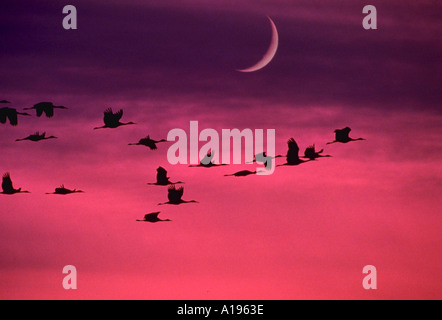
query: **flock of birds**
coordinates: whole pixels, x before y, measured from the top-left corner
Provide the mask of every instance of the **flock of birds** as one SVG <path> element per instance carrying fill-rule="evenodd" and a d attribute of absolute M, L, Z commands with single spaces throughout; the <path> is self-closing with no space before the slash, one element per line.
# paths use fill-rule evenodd
<path fill-rule="evenodd" d="M 172 182 L 168 176 L 167 170 L 160 166 L 157 170 L 156 182 L 147 184 L 158 186 L 168 186 L 168 201 L 157 205 L 180 205 L 186 203 L 199 203 L 194 200 L 187 201 L 183 200 L 184 188 L 176 185 L 184 183 L 180 181 Z M 329 155 L 323 155 L 324 149 L 317 151 L 315 145 L 308 146 L 304 152 L 304 157 L 299 155 L 300 149 L 296 141 L 292 138 L 287 141 L 288 149 L 285 158 L 287 162 L 276 166 L 295 166 L 324 157 L 332 157 Z M 133 122 L 121 122 L 123 115 L 123 110 L 114 113 L 110 107 L 104 111 L 104 125 L 99 127 L 95 127 L 94 130 L 107 128 L 114 129 L 123 126 L 136 124 Z M 0 110 L 0 123 L 4 124 L 8 121 L 13 126 L 18 126 L 18 116 L 32 116 L 24 112 L 18 112 L 15 108 L 3 107 Z M 23 110 L 36 110 L 37 117 L 41 117 L 44 113 L 48 118 L 54 117 L 54 109 L 69 109 L 63 106 L 56 106 L 50 102 L 41 102 L 30 108 L 26 108 Z M 363 138 L 354 139 L 350 137 L 351 128 L 348 127 L 335 130 L 335 140 L 327 143 L 327 145 L 335 143 L 346 143 L 354 141 L 366 140 Z M 10 195 L 21 193 L 29 193 L 29 191 L 25 191 L 20 188 L 16 189 L 14 188 L 11 177 L 9 173 L 5 173 L 3 177 L 1 194 Z M 153 140 L 148 136 L 141 139 L 136 143 L 128 143 L 132 145 L 144 146 L 152 150 L 157 150 L 157 144 L 168 141 L 164 139 L 160 140 Z M 217 164 L 213 162 L 214 152 L 209 152 L 200 162 L 200 164 L 195 166 L 191 165 L 188 167 L 197 167 L 210 168 L 220 166 L 225 166 L 225 164 Z M 46 136 L 45 132 L 41 133 L 37 132 L 24 138 L 15 141 L 21 141 L 27 140 L 35 142 L 58 138 L 54 136 Z M 159 218 L 160 212 L 153 212 L 145 215 L 143 220 L 135 220 L 141 222 L 147 222 L 154 223 L 172 220 Z M 76 193 L 83 193 L 83 191 L 74 189 L 66 189 L 63 184 L 52 193 L 45 193 L 47 194 L 66 195 Z M 254 162 L 259 162 L 267 166 L 266 161 L 283 157 L 281 154 L 274 157 L 268 157 L 264 151 L 263 153 L 255 155 Z M 243 170 L 226 176 L 244 177 L 250 175 L 257 174 L 257 171 Z M 0 104 L 9 104 L 10 102 L 6 100 L 1 100 Z"/>

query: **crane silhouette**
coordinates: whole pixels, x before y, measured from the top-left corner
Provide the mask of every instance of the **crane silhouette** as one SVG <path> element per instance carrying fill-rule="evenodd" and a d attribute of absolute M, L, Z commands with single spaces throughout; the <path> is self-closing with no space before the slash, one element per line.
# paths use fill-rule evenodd
<path fill-rule="evenodd" d="M 266 152 L 261 152 L 263 153 L 259 153 L 254 156 L 254 160 L 251 162 L 247 162 L 247 164 L 260 163 L 261 163 L 265 166 L 267 170 L 269 170 L 271 169 L 271 165 L 269 169 L 268 162 L 270 160 L 271 160 L 283 157 L 281 155 L 273 156 L 275 157 L 267 156 Z M 271 164 L 273 164 L 272 162 Z"/>
<path fill-rule="evenodd" d="M 171 204 L 172 205 L 179 205 L 185 203 L 198 203 L 198 202 L 194 200 L 188 201 L 182 200 L 182 197 L 184 192 L 184 188 L 182 187 L 177 188 L 175 187 L 177 186 L 173 185 L 168 188 L 168 197 L 169 201 L 164 203 L 159 203 L 159 205 Z"/>
<path fill-rule="evenodd" d="M 290 138 L 287 143 L 288 147 L 288 151 L 286 157 L 286 163 L 281 165 L 277 165 L 277 167 L 282 166 L 295 166 L 309 161 L 311 160 L 304 160 L 300 159 L 299 154 L 299 147 L 296 141 L 292 138 Z"/>
<path fill-rule="evenodd" d="M 335 143 L 347 143 L 353 141 L 358 141 L 365 140 L 367 139 L 361 138 L 354 139 L 349 137 L 350 131 L 351 133 L 351 128 L 347 127 L 342 129 L 337 129 L 333 132 L 335 132 L 335 140 L 331 142 L 328 142 L 327 145 Z"/>
<path fill-rule="evenodd" d="M 18 115 L 28 116 L 32 116 L 30 114 L 26 113 L 19 112 L 15 109 L 14 108 L 4 107 L 5 108 L 0 108 L 0 123 L 5 124 L 8 119 L 10 123 L 13 127 L 18 125 Z"/>
<path fill-rule="evenodd" d="M 69 109 L 63 106 L 56 106 L 51 102 L 41 102 L 37 104 L 36 104 L 32 107 L 23 109 L 26 110 L 31 110 L 35 108 L 37 117 L 41 117 L 43 113 L 49 118 L 52 118 L 54 115 L 54 109 Z"/>
<path fill-rule="evenodd" d="M 101 127 L 98 127 L 94 128 L 94 130 L 106 128 L 113 128 L 111 129 L 117 128 L 121 126 L 128 125 L 132 125 L 136 123 L 130 122 L 124 123 L 120 122 L 121 119 L 123 115 L 123 111 L 121 108 L 118 112 L 114 113 L 111 108 L 109 108 L 104 111 L 104 121 L 105 125 Z"/>
<path fill-rule="evenodd" d="M 77 189 L 71 190 L 64 187 L 66 186 L 62 185 L 60 187 L 55 189 L 55 192 L 51 193 L 45 193 L 48 194 L 65 195 L 76 193 L 84 193 L 84 191 L 80 190 L 75 190 Z"/>
<path fill-rule="evenodd" d="M 279 158 L 283 157 L 281 156 L 283 155 L 278 155 L 274 157 L 268 156 L 267 156 L 266 152 L 261 152 L 263 153 L 259 153 L 254 156 L 254 160 L 251 162 L 247 162 L 247 164 L 250 164 L 258 162 L 264 162 L 265 166 L 267 162 L 267 161 Z"/>
<path fill-rule="evenodd" d="M 314 160 L 321 157 L 331 157 L 331 155 L 322 155 L 322 154 L 324 151 L 324 149 L 319 150 L 321 151 L 316 151 L 315 145 L 313 144 L 305 149 L 304 156 L 304 158 L 311 159 L 309 160 Z"/>
<path fill-rule="evenodd" d="M 168 219 L 163 220 L 159 218 L 158 219 L 158 214 L 159 216 L 160 212 L 154 212 L 152 213 L 147 214 L 144 216 L 144 220 L 137 220 L 135 221 L 142 222 L 148 222 L 152 223 L 161 222 L 168 222 L 173 221 Z"/>
<path fill-rule="evenodd" d="M 148 183 L 148 185 L 152 185 L 165 186 L 170 185 L 181 184 L 184 183 L 180 181 L 176 182 L 171 182 L 169 179 L 171 178 L 167 176 L 167 171 L 161 166 L 157 168 L 156 182 L 154 183 Z"/>
<path fill-rule="evenodd" d="M 13 187 L 13 184 L 9 173 L 5 173 L 3 176 L 2 185 L 2 190 L 3 190 L 1 194 L 11 195 L 19 193 L 29 193 L 29 191 L 22 191 L 22 188 L 16 189 Z"/>
<path fill-rule="evenodd" d="M 164 142 L 166 142 L 168 141 L 164 139 L 156 141 L 157 140 L 152 140 L 149 135 L 147 137 L 140 139 L 138 143 L 131 143 L 128 145 L 140 145 L 145 146 L 151 149 L 152 150 L 156 150 L 158 149 L 156 145 L 156 144 Z"/>
<path fill-rule="evenodd" d="M 57 139 L 57 137 L 53 136 L 46 137 L 46 132 L 43 132 L 41 135 L 39 132 L 35 132 L 37 133 L 28 136 L 28 137 L 21 139 L 16 139 L 16 141 L 23 141 L 27 140 L 35 142 L 41 141 L 42 140 Z"/>
<path fill-rule="evenodd" d="M 240 171 L 233 174 L 227 174 L 223 176 L 227 176 L 226 177 L 228 176 L 243 177 L 250 175 L 258 174 L 257 173 L 257 171 L 256 171 L 242 170 L 244 171 Z"/>
<path fill-rule="evenodd" d="M 213 161 L 213 157 L 214 159 L 215 152 L 211 150 L 212 151 L 207 152 L 206 156 L 200 161 L 200 164 L 196 165 L 189 165 L 189 167 L 200 167 L 209 168 L 222 166 L 226 166 L 226 164 L 215 164 Z"/>

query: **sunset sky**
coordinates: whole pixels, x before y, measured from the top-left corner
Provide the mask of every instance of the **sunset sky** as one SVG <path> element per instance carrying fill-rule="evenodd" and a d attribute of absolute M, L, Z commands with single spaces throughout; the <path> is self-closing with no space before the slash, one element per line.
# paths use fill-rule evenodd
<path fill-rule="evenodd" d="M 0 197 L 0 299 L 442 299 L 441 211 L 442 164 L 441 23 L 442 6 L 438 1 L 280 0 L 219 0 L 49 1 L 1 0 L 0 5 L 0 99 L 11 101 L 10 107 L 20 110 L 46 100 L 70 109 L 56 110 L 54 117 L 20 117 L 18 127 L 0 123 L 0 174 L 10 172 L 15 186 L 32 193 Z M 141 146 L 127 146 L 150 134 L 153 139 L 165 139 L 169 131 L 178 127 L 189 133 L 189 121 L 198 121 L 200 130 L 211 127 L 221 133 L 221 129 L 276 129 L 276 153 L 286 155 L 288 138 L 294 137 L 302 151 L 312 144 L 332 156 L 293 167 L 278 167 L 271 176 L 223 177 L 236 171 L 257 169 L 255 165 L 232 165 L 210 169 L 168 164 L 169 141 L 153 151 Z M 176 206 L 157 206 L 167 200 L 167 187 L 151 186 L 159 166 L 166 168 L 172 181 L 184 181 L 184 199 L 200 202 Z M 271 17 L 279 32 L 279 49 L 273 61 L 261 71 L 246 74 L 235 70 L 249 67 L 260 59 L 270 45 L 271 31 L 267 16 Z M 124 109 L 123 122 L 134 121 L 136 125 L 94 131 L 93 127 L 102 126 L 104 109 Z M 362 8 L 369 3 L 378 8 L 378 30 L 364 30 Z M 362 286 L 362 268 L 374 264 L 378 273 L 378 289 L 367 291 Z M 78 272 L 78 290 L 65 290 L 62 286 L 64 265 L 75 265 Z M 78 30 L 64 30 L 62 8 L 69 3 L 78 10 Z M 334 139 L 334 129 L 352 127 L 351 137 L 367 139 L 347 144 L 325 145 Z M 59 139 L 37 142 L 14 142 L 39 130 Z M 154 224 L 135 222 L 154 211 L 173 221 Z M 67 196 L 45 195 L 61 185 L 86 192 Z"/>

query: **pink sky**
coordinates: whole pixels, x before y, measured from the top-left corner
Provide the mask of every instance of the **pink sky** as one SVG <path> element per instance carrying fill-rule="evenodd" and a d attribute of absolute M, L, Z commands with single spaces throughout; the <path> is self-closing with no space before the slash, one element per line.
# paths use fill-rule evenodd
<path fill-rule="evenodd" d="M 126 142 L 161 129 L 155 122 L 141 122 L 135 126 L 112 131 L 92 132 L 93 122 L 83 122 L 75 132 L 69 127 L 56 129 L 60 139 L 36 144 L 30 143 L 16 157 L 2 160 L 3 167 L 11 171 L 15 184 L 29 190 L 33 194 L 2 198 L 1 232 L 2 236 L 2 298 L 36 298 L 235 299 L 435 298 L 439 296 L 440 242 L 440 148 L 435 148 L 440 135 L 440 116 L 420 114 L 418 122 L 414 113 L 381 115 L 369 109 L 362 120 L 359 112 L 329 106 L 327 118 L 332 124 L 340 118 L 354 125 L 353 135 L 366 137 L 367 141 L 328 146 L 325 151 L 334 157 L 292 168 L 278 168 L 270 177 L 227 178 L 222 175 L 251 168 L 247 165 L 208 169 L 167 165 L 167 145 L 161 145 L 157 152 L 126 146 Z M 277 123 L 277 150 L 285 154 L 285 140 L 293 135 L 302 147 L 315 142 L 320 149 L 334 136 L 329 124 L 311 125 L 312 117 L 323 118 L 315 112 L 288 123 L 281 105 Z M 166 166 L 172 179 L 185 181 L 185 199 L 196 199 L 201 203 L 159 208 L 156 203 L 167 201 L 165 188 L 144 185 L 155 180 L 155 168 L 160 165 Z M 274 120 L 258 114 L 249 120 L 240 114 L 233 122 L 222 116 L 209 116 L 201 122 L 211 127 L 246 128 L 253 122 L 270 128 Z M 370 263 L 378 268 L 379 290 L 367 293 L 362 287 L 362 267 Z M 78 267 L 78 290 L 67 292 L 62 287 L 62 267 L 69 264 Z M 68 187 L 83 189 L 87 193 L 63 197 L 43 195 L 63 183 Z M 171 223 L 152 224 L 135 223 L 146 213 L 161 210 L 162 217 L 172 219 Z M 404 132 L 412 120 L 414 132 L 429 131 L 424 144 L 420 142 L 421 136 Z M 2 127 L 2 137 L 11 140 L 19 130 Z M 193 111 L 182 115 L 176 120 L 185 130 Z M 42 119 L 43 124 L 58 121 Z M 126 121 L 132 118 L 129 108 Z M 407 146 L 400 145 L 406 137 Z M 423 156 L 432 152 L 432 157 Z"/>
<path fill-rule="evenodd" d="M 294 4 L 287 1 L 245 1 L 235 7 L 227 0 L 209 9 L 205 1 L 161 2 L 152 1 L 127 8 L 112 0 L 105 8 L 93 1 L 77 3 L 84 13 L 77 33 L 64 33 L 60 19 L 50 19 L 52 12 L 62 12 L 56 5 L 6 0 L 8 17 L 0 21 L 7 45 L 0 61 L 0 100 L 7 99 L 19 110 L 44 100 L 67 106 L 70 110 L 56 110 L 54 118 L 21 117 L 18 126 L 0 125 L 0 174 L 10 172 L 15 185 L 32 193 L 0 197 L 0 299 L 441 299 L 441 221 L 442 137 L 437 54 L 440 50 L 431 1 L 413 7 L 415 28 L 408 34 L 402 17 L 410 17 L 409 3 L 396 1 L 389 4 L 373 3 L 386 14 L 379 21 L 385 21 L 378 33 L 367 33 L 360 24 L 363 2 L 347 1 L 332 7 L 323 1 Z M 294 167 L 279 167 L 272 176 L 223 177 L 241 170 L 255 170 L 255 166 L 239 165 L 208 169 L 168 165 L 166 154 L 171 143 L 160 144 L 157 151 L 126 145 L 150 134 L 153 139 L 163 139 L 174 127 L 188 131 L 190 121 L 198 120 L 200 129 L 276 129 L 276 153 L 285 155 L 289 138 L 294 137 L 302 150 L 314 143 L 332 157 Z M 280 47 L 274 61 L 264 70 L 247 76 L 234 71 L 258 57 L 266 48 L 269 32 L 265 15 L 270 14 L 280 30 Z M 198 204 L 159 207 L 157 203 L 167 201 L 167 188 L 145 185 L 155 181 L 156 167 L 165 166 L 172 181 L 184 181 L 184 200 L 199 200 Z M 124 108 L 123 122 L 134 121 L 137 125 L 110 130 L 92 130 L 102 124 L 102 113 L 107 107 Z M 378 291 L 363 290 L 363 266 L 374 265 L 378 272 Z M 78 290 L 63 290 L 63 266 L 75 265 L 78 272 Z M 368 140 L 326 146 L 334 137 L 333 130 L 351 126 L 351 136 Z M 14 141 L 39 130 L 59 138 L 38 143 Z M 154 224 L 135 222 L 147 213 L 161 210 L 161 218 L 174 221 Z M 86 192 L 67 196 L 44 195 L 62 184 Z"/>

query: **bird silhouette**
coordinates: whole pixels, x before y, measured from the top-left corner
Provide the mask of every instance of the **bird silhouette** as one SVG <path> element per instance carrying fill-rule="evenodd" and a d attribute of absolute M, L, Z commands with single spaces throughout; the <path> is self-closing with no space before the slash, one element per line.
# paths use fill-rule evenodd
<path fill-rule="evenodd" d="M 37 133 L 28 136 L 28 137 L 21 139 L 16 139 L 16 141 L 23 141 L 27 140 L 35 142 L 41 141 L 42 140 L 57 139 L 57 137 L 53 136 L 46 137 L 46 132 L 43 132 L 41 135 L 39 132 L 35 132 Z"/>
<path fill-rule="evenodd" d="M 172 182 L 168 179 L 170 179 L 170 177 L 167 177 L 167 171 L 161 166 L 157 168 L 156 182 L 154 183 L 148 183 L 148 185 L 154 185 L 165 186 L 170 185 L 181 184 L 184 183 L 180 181 L 176 182 Z"/>
<path fill-rule="evenodd" d="M 350 131 L 351 133 L 351 128 L 347 127 L 342 129 L 337 129 L 333 132 L 335 132 L 335 140 L 331 142 L 328 142 L 327 145 L 335 143 L 347 143 L 353 141 L 358 141 L 365 140 L 367 139 L 361 138 L 354 139 L 349 137 Z"/>
<path fill-rule="evenodd" d="M 5 100 L 1 100 L 0 103 L 6 104 L 7 103 L 12 103 L 9 101 Z"/>
<path fill-rule="evenodd" d="M 172 205 L 179 205 L 185 203 L 198 203 L 198 202 L 194 200 L 188 201 L 182 200 L 182 197 L 184 192 L 184 188 L 182 187 L 177 188 L 175 187 L 177 186 L 173 185 L 168 188 L 168 197 L 169 201 L 164 203 L 159 203 L 159 205 L 171 204 Z"/>
<path fill-rule="evenodd" d="M 314 160 L 321 157 L 331 157 L 331 155 L 322 155 L 322 154 L 324 151 L 324 149 L 319 150 L 321 151 L 316 151 L 315 146 L 314 144 L 305 149 L 304 156 L 304 158 L 311 159 L 309 160 Z"/>
<path fill-rule="evenodd" d="M 283 157 L 280 155 L 274 156 L 276 157 L 267 156 L 266 152 L 262 152 L 262 153 L 257 154 L 254 156 L 254 160 L 251 162 L 247 162 L 247 164 L 260 163 L 261 163 L 269 170 L 272 168 L 268 166 L 268 161 L 271 160 Z"/>
<path fill-rule="evenodd" d="M 243 170 L 245 171 L 241 171 L 233 174 L 227 174 L 223 176 L 227 176 L 244 177 L 250 175 L 257 174 L 257 171 L 253 171 Z"/>
<path fill-rule="evenodd" d="M 156 141 L 157 140 L 152 140 L 149 135 L 147 137 L 140 139 L 138 143 L 131 143 L 128 145 L 140 145 L 145 146 L 151 149 L 152 150 L 156 150 L 158 149 L 156 145 L 158 143 L 166 142 L 168 141 L 164 139 Z"/>
<path fill-rule="evenodd" d="M 29 191 L 22 191 L 22 189 L 21 188 L 17 189 L 14 189 L 12 181 L 9 173 L 5 173 L 3 176 L 2 185 L 2 194 L 11 195 L 19 193 L 29 193 Z"/>
<path fill-rule="evenodd" d="M 84 191 L 80 190 L 75 190 L 77 189 L 71 190 L 64 187 L 66 186 L 62 185 L 60 187 L 55 189 L 55 192 L 51 193 L 45 193 L 48 194 L 65 195 L 76 193 L 84 193 Z"/>
<path fill-rule="evenodd" d="M 163 220 L 159 218 L 158 219 L 158 214 L 159 216 L 160 212 L 154 212 L 152 213 L 147 214 L 144 216 L 144 220 L 137 220 L 135 221 L 142 222 L 148 222 L 152 223 L 161 222 L 168 222 L 173 221 L 168 219 Z"/>
<path fill-rule="evenodd" d="M 4 124 L 7 122 L 7 118 L 12 126 L 17 126 L 18 124 L 18 115 L 28 116 L 32 116 L 31 115 L 27 113 L 17 112 L 17 110 L 13 108 L 5 107 L 4 108 L 0 108 L 0 123 Z"/>
<path fill-rule="evenodd" d="M 63 106 L 56 106 L 51 102 L 41 102 L 37 104 L 36 104 L 32 107 L 23 109 L 26 110 L 31 110 L 35 108 L 37 117 L 41 117 L 43 113 L 49 118 L 52 118 L 54 115 L 54 109 L 69 109 Z"/>
<path fill-rule="evenodd" d="M 265 161 L 271 159 L 269 160 L 280 158 L 282 157 L 282 155 L 278 155 L 274 157 L 268 156 L 267 156 L 266 152 L 261 152 L 263 153 L 259 153 L 254 156 L 254 160 L 251 162 L 245 162 L 248 164 L 256 163 L 257 161 L 261 162 Z"/>
<path fill-rule="evenodd" d="M 132 125 L 136 123 L 130 122 L 124 123 L 120 122 L 121 119 L 123 115 L 123 110 L 120 110 L 114 114 L 111 108 L 109 108 L 104 111 L 104 121 L 105 125 L 101 127 L 98 127 L 94 128 L 94 130 L 106 128 L 117 128 L 121 126 L 128 125 Z"/>
<path fill-rule="evenodd" d="M 200 162 L 200 164 L 196 165 L 189 165 L 189 167 L 200 167 L 209 168 L 222 166 L 226 166 L 226 164 L 215 164 L 213 161 L 213 160 L 215 153 L 214 151 L 208 151 L 206 155 Z"/>
<path fill-rule="evenodd" d="M 299 147 L 295 140 L 292 138 L 290 138 L 287 143 L 288 145 L 288 151 L 286 157 L 286 163 L 281 165 L 277 165 L 277 167 L 282 166 L 295 166 L 309 161 L 311 160 L 304 160 L 300 159 L 299 154 Z"/>

